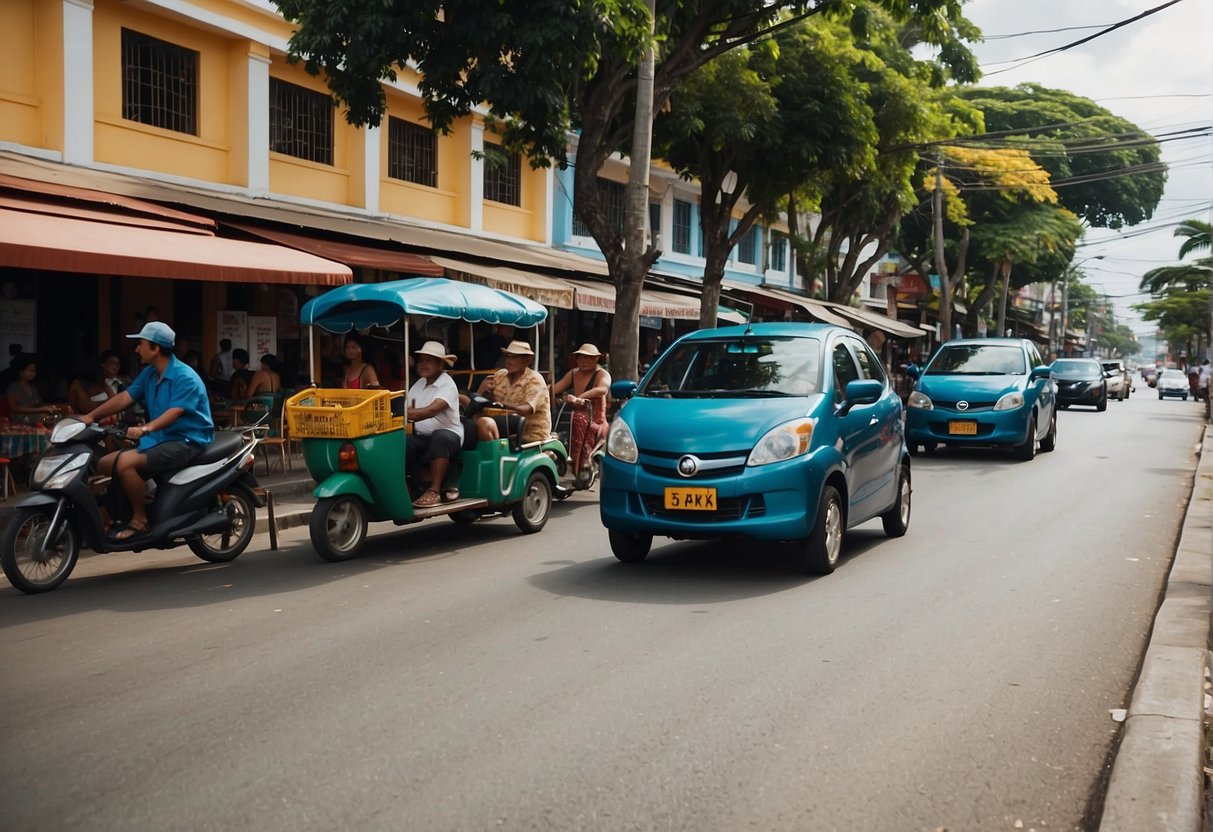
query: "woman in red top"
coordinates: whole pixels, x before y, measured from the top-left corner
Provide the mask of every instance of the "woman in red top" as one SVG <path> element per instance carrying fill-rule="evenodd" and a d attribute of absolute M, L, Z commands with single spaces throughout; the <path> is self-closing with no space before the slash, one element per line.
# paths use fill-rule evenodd
<path fill-rule="evenodd" d="M 606 434 L 608 426 L 605 415 L 605 408 L 612 378 L 605 368 L 597 366 L 601 353 L 593 344 L 586 343 L 573 353 L 577 365 L 553 386 L 553 392 L 558 399 L 564 390 L 563 402 L 572 408 L 570 431 L 570 459 L 575 477 L 590 465 L 590 452 Z"/>
<path fill-rule="evenodd" d="M 380 386 L 378 377 L 374 367 L 365 361 L 363 344 L 359 338 L 351 334 L 346 337 L 344 343 L 344 353 L 346 361 L 346 367 L 342 386 L 347 389 L 374 389 Z"/>

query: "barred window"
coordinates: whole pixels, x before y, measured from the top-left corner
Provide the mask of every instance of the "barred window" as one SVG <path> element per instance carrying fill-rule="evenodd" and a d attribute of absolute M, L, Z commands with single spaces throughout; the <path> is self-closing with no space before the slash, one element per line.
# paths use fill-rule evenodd
<path fill-rule="evenodd" d="M 484 180 L 483 185 L 484 199 L 516 206 L 520 206 L 521 156 L 517 153 L 508 153 L 500 148 L 486 148 L 486 156 L 484 164 Z"/>
<path fill-rule="evenodd" d="M 332 99 L 327 95 L 271 77 L 270 82 L 270 147 L 272 151 L 327 165 L 333 164 L 333 146 L 334 128 Z"/>
<path fill-rule="evenodd" d="M 738 244 L 738 261 L 746 264 L 755 265 L 757 261 L 757 243 L 759 232 L 758 227 L 751 227 L 749 231 L 744 235 Z"/>
<path fill-rule="evenodd" d="M 787 242 L 787 237 L 779 232 L 771 232 L 770 264 L 769 268 L 774 271 L 783 272 L 787 270 L 786 258 Z"/>
<path fill-rule="evenodd" d="M 624 230 L 626 211 L 626 188 L 623 184 L 604 179 L 598 178 L 596 183 L 599 200 L 609 227 L 617 233 L 622 234 Z M 579 236 L 592 236 L 588 227 L 575 215 L 573 225 L 573 234 Z"/>
<path fill-rule="evenodd" d="M 198 62 L 200 53 L 124 28 L 121 32 L 122 94 L 123 118 L 160 128 L 197 136 Z"/>
<path fill-rule="evenodd" d="M 430 187 L 437 187 L 436 162 L 436 131 L 393 117 L 389 117 L 389 133 L 388 174 L 390 178 L 402 180 Z"/>
<path fill-rule="evenodd" d="M 684 254 L 690 254 L 691 238 L 691 226 L 692 208 L 691 203 L 675 199 L 673 205 L 673 238 L 672 243 L 674 252 Z"/>

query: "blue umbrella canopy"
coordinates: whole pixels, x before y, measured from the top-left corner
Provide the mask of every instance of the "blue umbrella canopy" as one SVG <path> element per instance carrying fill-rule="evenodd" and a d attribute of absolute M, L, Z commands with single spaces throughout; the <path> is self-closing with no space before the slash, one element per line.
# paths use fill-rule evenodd
<path fill-rule="evenodd" d="M 547 318 L 547 310 L 540 304 L 505 291 L 486 286 L 447 279 L 425 277 L 370 284 L 348 284 L 324 293 L 305 304 L 301 311 L 301 322 L 306 325 L 315 325 L 333 332 L 343 332 L 375 326 L 389 327 L 408 314 L 464 320 L 473 323 L 503 324 L 526 328 L 535 326 Z"/>

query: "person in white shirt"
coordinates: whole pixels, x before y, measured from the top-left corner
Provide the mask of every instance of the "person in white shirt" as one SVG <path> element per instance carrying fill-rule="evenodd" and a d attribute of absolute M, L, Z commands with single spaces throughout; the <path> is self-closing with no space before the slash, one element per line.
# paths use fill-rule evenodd
<path fill-rule="evenodd" d="M 418 350 L 414 351 L 416 371 L 419 377 L 407 393 L 406 419 L 413 422 L 413 432 L 406 440 L 406 470 L 416 472 L 423 465 L 427 470 L 425 491 L 412 503 L 418 508 L 432 507 L 440 502 L 449 502 L 459 499 L 458 488 L 443 486 L 451 460 L 460 450 L 463 443 L 463 431 L 458 412 L 458 391 L 454 381 L 444 370 L 453 364 L 456 357 L 446 353 L 444 345 L 437 341 L 428 341 Z"/>
<path fill-rule="evenodd" d="M 1197 400 L 1208 400 L 1211 377 L 1213 377 L 1213 368 L 1211 368 L 1209 359 L 1205 359 L 1202 363 L 1199 369 L 1197 396 Z"/>

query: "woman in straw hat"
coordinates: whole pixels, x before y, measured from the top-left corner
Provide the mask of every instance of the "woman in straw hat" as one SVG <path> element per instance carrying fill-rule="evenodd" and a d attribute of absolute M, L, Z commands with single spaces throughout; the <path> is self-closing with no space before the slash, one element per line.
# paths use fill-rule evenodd
<path fill-rule="evenodd" d="M 437 341 L 426 341 L 420 349 L 414 351 L 416 371 L 419 377 L 407 393 L 406 419 L 413 422 L 413 431 L 406 444 L 406 471 L 416 472 L 421 465 L 427 466 L 426 489 L 413 503 L 415 507 L 424 508 L 459 499 L 458 487 L 443 487 L 451 459 L 461 450 L 463 435 L 458 410 L 459 397 L 455 382 L 446 372 L 447 367 L 453 365 L 456 357 L 447 353 L 443 344 Z"/>
<path fill-rule="evenodd" d="M 482 441 L 495 440 L 504 434 L 517 432 L 519 423 L 525 418 L 525 427 L 521 438 L 523 442 L 544 441 L 551 433 L 550 405 L 547 386 L 541 375 L 529 366 L 534 357 L 534 352 L 528 342 L 515 340 L 501 349 L 506 366 L 483 381 L 477 393 L 491 398 L 509 412 L 508 417 L 480 417 L 477 421 L 478 438 Z"/>
<path fill-rule="evenodd" d="M 572 408 L 570 431 L 570 458 L 575 476 L 579 476 L 590 464 L 591 451 L 606 435 L 608 427 L 605 412 L 611 377 L 605 368 L 599 366 L 600 352 L 592 343 L 586 343 L 573 353 L 577 365 L 553 386 L 553 392 L 558 399 L 562 393 L 565 404 Z"/>

